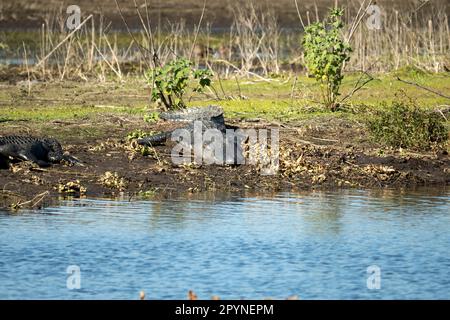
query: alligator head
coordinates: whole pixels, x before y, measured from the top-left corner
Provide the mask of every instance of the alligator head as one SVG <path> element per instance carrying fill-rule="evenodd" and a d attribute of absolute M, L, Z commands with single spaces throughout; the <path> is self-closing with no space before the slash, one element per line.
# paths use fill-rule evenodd
<path fill-rule="evenodd" d="M 47 152 L 47 157 L 50 162 L 58 162 L 62 160 L 63 158 L 63 150 L 61 145 L 56 139 L 52 138 L 44 138 L 42 139 L 41 139 L 43 147 L 45 148 L 48 153 Z"/>

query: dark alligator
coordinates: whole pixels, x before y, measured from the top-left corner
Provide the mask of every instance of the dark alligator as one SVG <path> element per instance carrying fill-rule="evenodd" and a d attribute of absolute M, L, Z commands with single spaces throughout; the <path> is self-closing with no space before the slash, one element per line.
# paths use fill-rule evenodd
<path fill-rule="evenodd" d="M 0 166 L 4 166 L 8 164 L 10 158 L 19 160 L 30 161 L 37 164 L 42 167 L 48 166 L 52 163 L 57 163 L 62 161 L 66 161 L 72 164 L 81 164 L 78 160 L 73 157 L 64 154 L 60 143 L 55 138 L 38 138 L 30 136 L 4 136 L 0 138 Z"/>
<path fill-rule="evenodd" d="M 187 124 L 180 129 L 186 129 L 191 135 L 193 137 L 195 126 L 200 124 L 202 129 L 202 133 L 209 129 L 217 129 L 223 136 L 223 150 L 233 148 L 234 151 L 233 160 L 228 159 L 226 163 L 237 163 L 237 157 L 242 157 L 242 150 L 241 143 L 244 136 L 235 138 L 231 141 L 226 135 L 227 128 L 236 129 L 235 127 L 226 127 L 222 108 L 217 106 L 209 106 L 207 107 L 202 107 L 192 108 L 176 111 L 163 112 L 160 114 L 160 118 L 167 121 L 185 122 Z M 172 133 L 174 133 L 175 129 L 137 140 L 140 145 L 153 146 L 163 144 L 172 137 Z M 203 147 L 207 147 L 205 141 Z M 222 159 L 225 159 L 225 154 Z"/>

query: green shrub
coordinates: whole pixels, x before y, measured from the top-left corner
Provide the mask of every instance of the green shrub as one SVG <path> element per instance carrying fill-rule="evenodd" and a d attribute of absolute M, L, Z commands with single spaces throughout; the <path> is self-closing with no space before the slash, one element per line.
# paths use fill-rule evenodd
<path fill-rule="evenodd" d="M 202 70 L 193 68 L 192 62 L 183 58 L 179 58 L 168 63 L 163 66 L 149 70 L 146 74 L 147 80 L 153 87 L 151 100 L 156 101 L 160 100 L 167 109 L 178 109 L 186 107 L 183 98 L 190 80 L 195 79 L 197 83 L 193 90 L 196 92 L 201 92 L 206 86 L 210 86 L 212 74 L 209 70 Z"/>
<path fill-rule="evenodd" d="M 324 104 L 334 112 L 338 107 L 336 100 L 339 94 L 339 89 L 343 78 L 342 71 L 344 63 L 350 59 L 349 55 L 351 51 L 351 47 L 343 40 L 342 34 L 343 24 L 341 18 L 343 11 L 338 9 L 332 9 L 326 21 L 322 22 L 317 22 L 306 27 L 303 41 L 303 45 L 305 52 L 305 59 L 306 65 L 309 71 L 321 85 L 323 100 Z"/>
<path fill-rule="evenodd" d="M 429 149 L 433 144 L 442 143 L 448 139 L 448 129 L 441 115 L 421 109 L 413 103 L 399 102 L 395 102 L 388 106 L 384 104 L 384 110 L 380 112 L 368 121 L 368 126 L 372 136 L 377 141 L 389 146 L 395 147 L 425 149 Z"/>

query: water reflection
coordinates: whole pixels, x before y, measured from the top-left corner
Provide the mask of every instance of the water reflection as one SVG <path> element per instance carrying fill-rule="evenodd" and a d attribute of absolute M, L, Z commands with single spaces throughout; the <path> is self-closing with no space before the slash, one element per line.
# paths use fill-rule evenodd
<path fill-rule="evenodd" d="M 202 298 L 208 298 L 214 294 L 227 298 L 284 298 L 292 294 L 307 298 L 449 298 L 450 284 L 448 277 L 450 262 L 448 251 L 450 244 L 449 189 L 408 191 L 396 190 L 351 190 L 331 192 L 284 193 L 273 195 L 241 194 L 211 195 L 194 195 L 188 199 L 176 199 L 160 201 L 94 200 L 87 199 L 62 202 L 60 206 L 39 211 L 19 214 L 0 214 L 0 298 L 136 298 L 139 291 L 145 289 L 150 298 L 185 298 L 187 290 L 192 289 Z M 83 275 L 82 290 L 70 291 L 65 287 L 66 269 L 69 264 L 79 265 Z M 383 276 L 383 290 L 371 291 L 366 288 L 366 267 L 374 264 L 379 265 Z"/>

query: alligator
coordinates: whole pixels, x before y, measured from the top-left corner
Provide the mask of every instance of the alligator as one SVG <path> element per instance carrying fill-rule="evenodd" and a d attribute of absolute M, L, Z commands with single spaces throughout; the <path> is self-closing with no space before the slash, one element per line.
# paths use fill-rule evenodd
<path fill-rule="evenodd" d="M 192 108 L 176 111 L 162 112 L 159 117 L 164 120 L 178 122 L 186 122 L 187 124 L 184 128 L 190 131 L 193 131 L 195 121 L 201 121 L 204 128 L 202 129 L 211 129 L 215 128 L 224 133 L 226 129 L 223 113 L 223 109 L 217 106 L 209 106 L 205 108 L 200 107 L 196 108 Z M 174 130 L 171 130 L 137 140 L 139 144 L 144 145 L 153 146 L 163 144 L 170 138 Z"/>
<path fill-rule="evenodd" d="M 50 166 L 51 163 L 57 163 L 65 160 L 71 164 L 81 164 L 78 160 L 71 156 L 64 154 L 60 143 L 55 138 L 38 138 L 30 136 L 4 136 L 0 138 L 0 166 L 7 166 L 9 158 L 19 160 L 30 161 L 37 164 L 41 167 L 45 167 Z"/>
<path fill-rule="evenodd" d="M 217 129 L 223 136 L 223 149 L 225 153 L 226 147 L 234 149 L 234 158 L 231 162 L 235 163 L 238 161 L 236 157 L 242 157 L 243 152 L 240 142 L 246 139 L 244 136 L 240 137 L 238 132 L 237 137 L 232 137 L 233 141 L 226 135 L 227 128 L 236 128 L 225 125 L 225 122 L 222 108 L 217 106 L 209 106 L 207 107 L 198 107 L 186 109 L 178 111 L 170 111 L 160 113 L 160 119 L 176 122 L 184 122 L 187 124 L 180 129 L 186 129 L 193 137 L 195 125 L 201 124 L 202 133 L 209 129 Z M 137 144 L 149 146 L 154 146 L 164 144 L 169 140 L 176 129 L 139 139 Z M 209 144 L 203 142 L 203 147 L 205 152 Z M 225 154 L 221 159 L 225 159 Z M 230 159 L 226 161 L 229 163 Z"/>

